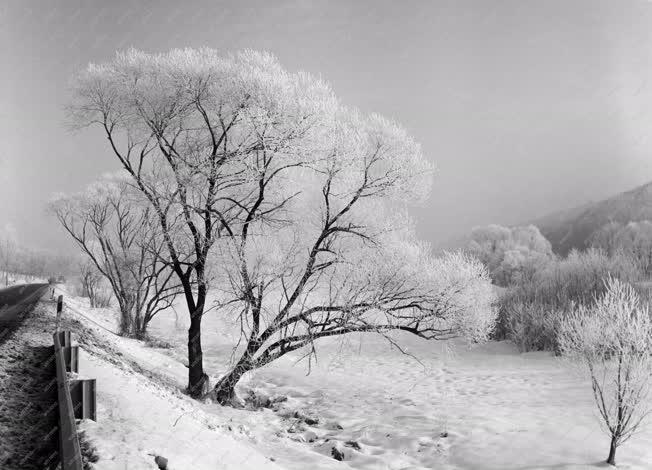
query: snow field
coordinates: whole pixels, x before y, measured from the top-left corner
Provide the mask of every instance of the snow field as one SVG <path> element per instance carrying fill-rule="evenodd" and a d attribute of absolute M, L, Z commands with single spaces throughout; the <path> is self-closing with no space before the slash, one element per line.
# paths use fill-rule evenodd
<path fill-rule="evenodd" d="M 211 423 L 233 434 L 236 444 L 254 446 L 269 466 L 273 462 L 287 469 L 488 469 L 601 469 L 608 450 L 608 438 L 600 429 L 588 382 L 562 360 L 548 353 L 520 353 L 508 342 L 494 342 L 470 348 L 458 342 L 429 342 L 403 334 L 396 337 L 420 362 L 392 348 L 386 340 L 372 335 L 356 335 L 343 339 L 326 339 L 318 344 L 318 361 L 311 364 L 309 376 L 306 362 L 295 363 L 302 353 L 289 356 L 244 377 L 237 390 L 243 399 L 253 392 L 258 398 L 288 397 L 271 408 L 239 409 L 192 401 L 181 394 L 165 391 L 177 408 L 157 399 L 142 405 L 152 417 L 141 413 L 138 423 L 129 417 L 140 409 L 139 404 L 120 406 L 121 416 L 111 418 L 135 429 L 126 441 L 136 441 L 147 421 L 162 423 L 160 432 L 140 441 L 135 452 L 146 461 L 148 452 L 166 452 L 182 448 L 197 449 L 189 459 L 203 454 L 203 443 L 190 438 L 180 444 L 169 440 L 168 430 L 180 414 L 191 411 L 177 422 L 176 428 L 189 416 L 203 423 Z M 150 334 L 173 345 L 173 349 L 153 349 L 137 341 L 104 335 L 127 357 L 180 391 L 187 380 L 185 349 L 187 321 L 181 306 L 176 311 L 163 312 L 152 322 Z M 228 368 L 238 329 L 234 322 L 209 311 L 203 321 L 204 364 L 212 383 Z M 619 468 L 640 470 L 652 468 L 652 422 L 618 451 Z M 110 329 L 115 324 L 110 311 L 84 310 L 83 314 Z M 127 380 L 124 395 L 149 396 L 136 390 Z M 197 429 L 189 422 L 183 434 L 192 435 Z M 101 371 L 90 373 L 83 369 L 85 375 L 98 376 L 98 394 Z M 117 455 L 118 447 L 104 449 L 108 454 Z M 333 459 L 333 447 L 345 460 Z M 102 399 L 108 404 L 121 393 Z M 106 377 L 112 384 L 125 379 Z"/>

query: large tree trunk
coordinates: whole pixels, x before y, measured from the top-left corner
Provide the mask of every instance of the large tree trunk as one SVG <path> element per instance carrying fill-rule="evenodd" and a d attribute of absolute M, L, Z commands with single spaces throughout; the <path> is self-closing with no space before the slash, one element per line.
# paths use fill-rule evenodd
<path fill-rule="evenodd" d="M 201 323 L 204 306 L 202 302 L 191 312 L 190 325 L 188 332 L 188 354 L 189 366 L 188 393 L 194 398 L 199 398 L 207 392 L 208 386 L 208 377 L 203 370 L 203 356 L 201 342 Z"/>
<path fill-rule="evenodd" d="M 197 266 L 195 270 L 197 278 L 197 296 L 195 301 L 191 284 L 188 277 L 180 277 L 190 316 L 190 326 L 188 330 L 188 367 L 189 371 L 187 391 L 190 396 L 194 398 L 200 398 L 206 394 L 209 388 L 208 377 L 204 372 L 203 367 L 203 357 L 201 341 L 201 323 L 207 295 L 207 291 L 204 276 L 203 266 Z"/>
<path fill-rule="evenodd" d="M 134 335 L 136 339 L 142 340 L 146 338 L 147 334 L 147 324 L 141 319 L 140 315 L 136 315 L 134 323 Z"/>
<path fill-rule="evenodd" d="M 122 299 L 118 298 L 120 309 L 120 335 L 130 337 L 134 332 L 134 326 L 133 315 L 132 315 L 134 306 L 128 297 L 123 294 Z"/>
<path fill-rule="evenodd" d="M 141 340 L 145 338 L 146 334 L 146 328 L 147 324 L 144 320 L 144 317 L 141 311 L 143 307 L 137 302 L 135 307 L 134 324 L 133 333 L 136 339 Z"/>
<path fill-rule="evenodd" d="M 610 464 L 615 466 L 616 464 L 615 460 L 616 454 L 617 445 L 615 437 L 612 437 L 610 446 L 610 450 L 609 455 L 606 461 L 606 463 Z"/>

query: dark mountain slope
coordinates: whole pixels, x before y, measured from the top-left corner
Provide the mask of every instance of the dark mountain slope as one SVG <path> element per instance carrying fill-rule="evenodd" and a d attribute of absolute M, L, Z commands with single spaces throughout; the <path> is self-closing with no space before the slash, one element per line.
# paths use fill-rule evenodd
<path fill-rule="evenodd" d="M 581 249 L 586 248 L 592 234 L 606 224 L 612 221 L 626 223 L 631 221 L 652 220 L 652 182 L 598 202 L 594 202 L 572 209 L 551 214 L 531 222 L 539 228 L 541 232 L 551 243 L 554 251 L 559 254 L 565 255 L 574 248 Z"/>

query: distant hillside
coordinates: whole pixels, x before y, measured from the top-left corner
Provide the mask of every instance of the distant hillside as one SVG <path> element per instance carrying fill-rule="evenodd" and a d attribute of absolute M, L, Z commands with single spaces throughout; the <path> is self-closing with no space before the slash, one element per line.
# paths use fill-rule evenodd
<path fill-rule="evenodd" d="M 551 214 L 531 222 L 539 228 L 541 232 L 551 243 L 554 251 L 559 254 L 565 255 L 573 248 L 582 249 L 586 247 L 589 239 L 594 232 L 611 221 L 626 223 L 631 221 L 652 220 L 652 182 L 599 202 L 594 202 L 575 208 Z"/>

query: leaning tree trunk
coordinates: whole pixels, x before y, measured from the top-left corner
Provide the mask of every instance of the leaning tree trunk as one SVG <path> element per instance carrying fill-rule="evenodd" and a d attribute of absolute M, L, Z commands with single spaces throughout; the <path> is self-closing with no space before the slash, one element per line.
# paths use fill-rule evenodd
<path fill-rule="evenodd" d="M 237 398 L 235 390 L 236 385 L 245 373 L 253 369 L 253 367 L 250 362 L 241 360 L 236 366 L 219 380 L 211 393 L 212 397 L 221 405 L 235 404 L 237 402 Z"/>
<path fill-rule="evenodd" d="M 612 437 L 610 446 L 610 450 L 609 455 L 606 462 L 607 463 L 611 465 L 616 465 L 615 458 L 616 457 L 617 441 L 616 437 Z"/>

